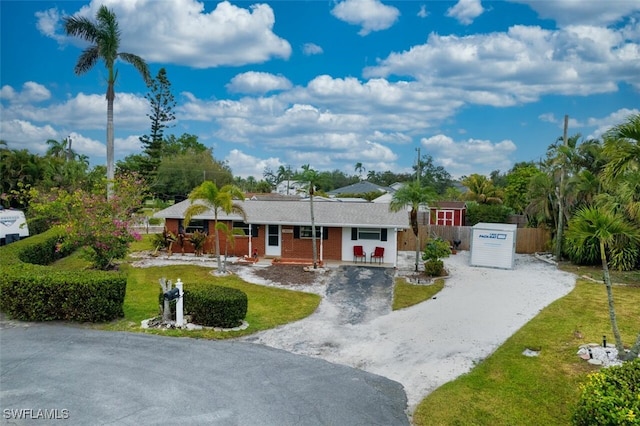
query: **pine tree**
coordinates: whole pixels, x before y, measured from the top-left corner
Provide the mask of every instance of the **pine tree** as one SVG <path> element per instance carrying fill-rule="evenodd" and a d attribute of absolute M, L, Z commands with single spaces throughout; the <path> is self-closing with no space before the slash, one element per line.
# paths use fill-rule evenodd
<path fill-rule="evenodd" d="M 171 84 L 167 76 L 165 68 L 161 68 L 155 78 L 151 79 L 148 85 L 149 91 L 144 97 L 149 101 L 151 113 L 147 114 L 151 121 L 150 135 L 144 135 L 139 138 L 144 148 L 145 159 L 142 165 L 143 168 L 142 173 L 150 182 L 154 178 L 159 164 L 163 155 L 164 139 L 164 130 L 173 126 L 169 123 L 176 119 L 173 110 L 176 104 L 173 94 L 171 92 Z"/>

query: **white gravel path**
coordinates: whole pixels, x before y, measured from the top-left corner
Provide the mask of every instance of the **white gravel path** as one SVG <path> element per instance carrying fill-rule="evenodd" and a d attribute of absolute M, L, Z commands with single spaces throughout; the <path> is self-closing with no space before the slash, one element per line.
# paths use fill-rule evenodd
<path fill-rule="evenodd" d="M 509 337 L 550 303 L 569 293 L 575 285 L 576 276 L 558 270 L 554 266 L 527 255 L 517 255 L 514 270 L 469 267 L 469 252 L 461 252 L 444 260 L 445 266 L 450 272 L 445 287 L 435 298 L 412 307 L 375 318 L 363 323 L 353 325 L 341 323 L 338 309 L 325 298 L 315 313 L 306 319 L 275 329 L 265 331 L 246 339 L 296 353 L 322 358 L 328 361 L 352 366 L 393 379 L 403 384 L 407 393 L 410 413 L 422 398 L 441 385 L 469 371 L 476 362 L 487 357 Z M 413 253 L 401 252 L 398 269 L 412 270 Z"/>
<path fill-rule="evenodd" d="M 406 309 L 385 314 L 358 324 L 345 324 L 339 307 L 334 305 L 326 296 L 314 314 L 300 321 L 249 336 L 245 340 L 362 369 L 398 381 L 405 387 L 411 413 L 421 399 L 438 387 L 471 370 L 474 364 L 488 356 L 516 331 L 534 317 L 547 305 L 569 293 L 574 288 L 576 277 L 529 255 L 516 255 L 515 269 L 507 270 L 469 266 L 469 251 L 463 251 L 444 260 L 445 266 L 450 271 L 445 287 L 435 298 Z M 175 255 L 170 259 L 141 259 L 133 265 L 141 267 L 186 262 L 214 268 L 214 259 Z M 332 274 L 328 272 L 319 273 L 316 284 L 295 289 L 325 295 L 327 281 Z M 398 273 L 408 273 L 414 269 L 415 252 L 399 252 Z M 235 271 L 243 279 L 258 284 L 280 286 L 255 276 L 250 268 L 240 268 Z"/>

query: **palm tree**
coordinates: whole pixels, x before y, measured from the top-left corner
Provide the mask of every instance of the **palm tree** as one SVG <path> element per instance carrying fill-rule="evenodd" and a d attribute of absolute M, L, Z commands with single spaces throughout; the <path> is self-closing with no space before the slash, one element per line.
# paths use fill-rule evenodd
<path fill-rule="evenodd" d="M 577 211 L 569 223 L 568 236 L 577 244 L 585 244 L 591 239 L 598 240 L 602 265 L 608 300 L 609 314 L 618 352 L 620 358 L 625 359 L 624 347 L 617 324 L 611 282 L 608 265 L 607 252 L 617 237 L 624 237 L 635 243 L 640 242 L 640 230 L 630 224 L 620 215 L 604 209 L 592 207 L 583 207 Z M 637 357 L 640 346 L 640 334 L 632 351 Z"/>
<path fill-rule="evenodd" d="M 605 178 L 610 181 L 616 180 L 627 173 L 640 171 L 640 113 L 629 117 L 627 121 L 611 128 L 604 136 L 604 152 L 609 160 L 604 170 Z"/>
<path fill-rule="evenodd" d="M 90 43 L 79 57 L 74 69 L 75 75 L 80 75 L 89 71 L 102 58 L 108 72 L 106 98 L 107 102 L 107 130 L 106 134 L 107 160 L 108 198 L 112 195 L 112 183 L 114 179 L 114 140 L 113 107 L 115 96 L 115 82 L 118 74 L 114 69 L 116 60 L 120 59 L 134 66 L 139 72 L 147 84 L 152 80 L 146 62 L 139 56 L 129 53 L 118 51 L 120 44 L 120 31 L 115 14 L 102 4 L 96 15 L 96 23 L 86 18 L 73 16 L 64 18 L 64 28 L 67 35 L 76 36 Z"/>
<path fill-rule="evenodd" d="M 219 211 L 223 211 L 227 214 L 236 213 L 246 219 L 246 213 L 240 204 L 234 202 L 234 200 L 244 200 L 244 194 L 237 186 L 231 185 L 225 185 L 219 189 L 215 183 L 211 181 L 206 181 L 194 189 L 189 195 L 189 199 L 192 203 L 185 211 L 185 229 L 192 217 L 203 213 L 209 210 L 213 210 L 214 216 L 215 248 L 215 254 L 217 258 L 218 267 L 218 271 L 223 271 L 220 254 L 218 215 Z"/>
<path fill-rule="evenodd" d="M 308 183 L 308 191 L 310 199 L 310 209 L 311 223 L 312 243 L 313 268 L 317 270 L 317 257 L 316 234 L 314 212 L 313 201 L 313 197 L 315 193 L 315 187 L 320 179 L 319 173 L 315 170 L 310 168 L 309 164 L 307 164 L 302 166 L 303 171 L 302 174 L 302 179 Z"/>
<path fill-rule="evenodd" d="M 355 169 L 354 169 L 358 174 L 360 180 L 362 180 L 362 175 L 366 170 L 362 163 L 361 162 L 357 162 L 355 165 Z"/>
<path fill-rule="evenodd" d="M 491 180 L 489 180 L 485 175 L 473 174 L 465 178 L 460 182 L 470 190 L 465 194 L 465 198 L 469 200 L 476 201 L 481 204 L 502 204 L 502 199 L 504 196 L 501 190 L 495 187 Z"/>
<path fill-rule="evenodd" d="M 429 187 L 424 187 L 417 181 L 411 181 L 403 186 L 394 193 L 389 207 L 392 212 L 397 212 L 410 206 L 410 223 L 417 242 L 416 245 L 415 271 L 418 272 L 418 267 L 420 248 L 418 220 L 417 217 L 420 206 L 427 206 L 429 202 L 435 200 L 436 196 L 435 191 Z"/>

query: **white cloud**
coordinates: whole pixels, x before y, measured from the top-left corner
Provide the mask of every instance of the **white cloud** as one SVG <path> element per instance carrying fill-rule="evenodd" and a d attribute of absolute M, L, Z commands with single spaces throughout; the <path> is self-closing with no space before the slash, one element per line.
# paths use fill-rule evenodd
<path fill-rule="evenodd" d="M 261 159 L 257 157 L 249 155 L 237 149 L 233 149 L 225 158 L 225 160 L 233 171 L 234 176 L 240 176 L 245 178 L 252 176 L 259 182 L 263 177 L 263 173 L 266 168 L 273 170 L 277 170 L 277 168 L 284 164 L 277 158 L 273 158 Z"/>
<path fill-rule="evenodd" d="M 305 43 L 302 48 L 303 54 L 307 56 L 322 54 L 323 53 L 323 49 L 319 45 L 312 43 Z"/>
<path fill-rule="evenodd" d="M 47 10 L 34 13 L 37 19 L 36 27 L 42 34 L 55 40 L 59 43 L 64 42 L 65 36 L 59 33 L 58 33 L 61 17 L 59 12 L 55 7 Z"/>
<path fill-rule="evenodd" d="M 480 0 L 459 0 L 457 4 L 447 10 L 447 16 L 452 17 L 459 21 L 462 25 L 470 25 L 474 19 L 481 15 L 484 11 Z"/>
<path fill-rule="evenodd" d="M 1 138 L 6 141 L 9 149 L 16 149 L 20 150 L 25 149 L 35 153 L 44 154 L 47 148 L 46 140 L 51 139 L 58 139 L 60 134 L 50 125 L 38 126 L 28 121 L 16 119 L 5 120 L 4 113 L 1 124 Z"/>
<path fill-rule="evenodd" d="M 378 0 L 345 0 L 338 3 L 331 11 L 334 16 L 339 19 L 353 25 L 359 25 L 362 29 L 357 33 L 363 37 L 373 31 L 380 31 L 390 28 L 397 20 L 400 14 L 399 10 L 391 6 L 385 5 Z"/>
<path fill-rule="evenodd" d="M 140 0 L 133 2 L 126 0 L 111 0 L 105 3 L 116 14 L 122 34 L 121 51 L 136 53 L 150 63 L 166 63 L 183 65 L 199 68 L 207 68 L 228 65 L 235 66 L 264 62 L 274 58 L 288 58 L 291 53 L 291 47 L 289 43 L 272 32 L 276 17 L 268 4 L 256 4 L 247 9 L 233 5 L 226 1 L 217 3 L 214 10 L 205 12 L 203 3 L 193 0 L 178 0 L 166 1 Z M 60 39 L 56 32 L 58 15 L 57 11 L 51 9 L 38 15 L 38 28 L 46 35 L 55 39 Z M 105 1 L 94 0 L 87 6 L 83 6 L 76 14 L 93 20 L 98 9 Z"/>
<path fill-rule="evenodd" d="M 420 8 L 417 14 L 418 17 L 422 18 L 426 18 L 429 14 L 429 13 L 426 9 L 426 5 L 422 4 L 421 6 L 420 4 Z"/>
<path fill-rule="evenodd" d="M 564 0 L 545 1 L 535 0 L 508 0 L 512 2 L 526 4 L 536 11 L 541 18 L 548 19 L 552 19 L 562 26 L 567 25 L 585 24 L 590 25 L 607 25 L 615 23 L 619 21 L 624 17 L 640 11 L 640 3 L 636 1 L 598 1 Z"/>
<path fill-rule="evenodd" d="M 622 108 L 602 118 L 589 118 L 585 124 L 590 127 L 595 127 L 595 130 L 584 138 L 591 139 L 601 138 L 604 133 L 614 126 L 627 121 L 631 115 L 640 114 L 640 109 L 632 109 Z"/>
<path fill-rule="evenodd" d="M 575 26 L 555 31 L 529 26 L 513 26 L 505 33 L 494 33 L 463 36 L 431 34 L 425 44 L 413 46 L 407 51 L 391 54 L 386 58 L 378 61 L 378 65 L 366 68 L 362 74 L 367 77 L 409 76 L 432 87 L 437 87 L 441 90 L 450 88 L 455 99 L 470 103 L 505 106 L 536 101 L 542 96 L 548 94 L 573 95 L 587 95 L 617 91 L 617 82 L 625 82 L 640 88 L 640 73 L 638 67 L 640 60 L 640 40 L 627 40 L 614 30 L 603 28 Z"/>
<path fill-rule="evenodd" d="M 487 175 L 493 170 L 508 170 L 514 163 L 510 156 L 516 152 L 516 146 L 510 139 L 495 143 L 485 140 L 469 139 L 462 141 L 456 141 L 450 137 L 443 134 L 421 139 L 421 144 L 433 158 L 435 163 L 444 167 L 453 177 L 459 177 L 476 173 Z"/>
<path fill-rule="evenodd" d="M 285 77 L 262 72 L 247 72 L 237 75 L 225 86 L 230 92 L 241 93 L 263 94 L 269 92 L 279 90 L 289 90 L 292 86 L 291 82 Z"/>
<path fill-rule="evenodd" d="M 0 89 L 0 99 L 7 100 L 11 103 L 16 104 L 27 104 L 33 102 L 39 102 L 47 100 L 51 97 L 50 91 L 43 85 L 30 81 L 23 83 L 22 91 L 18 92 L 10 86 L 6 85 Z"/>

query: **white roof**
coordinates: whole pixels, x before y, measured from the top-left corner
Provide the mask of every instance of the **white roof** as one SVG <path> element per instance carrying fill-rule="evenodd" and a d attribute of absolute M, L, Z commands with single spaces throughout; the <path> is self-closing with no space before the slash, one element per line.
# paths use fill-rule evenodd
<path fill-rule="evenodd" d="M 316 226 L 345 227 L 366 227 L 395 228 L 404 229 L 409 228 L 409 218 L 406 211 L 390 212 L 388 204 L 383 204 L 364 202 L 313 202 L 314 218 Z M 245 210 L 247 218 L 246 222 L 252 224 L 272 224 L 309 226 L 311 221 L 310 208 L 310 203 L 298 201 L 272 201 L 251 200 L 237 203 Z M 184 217 L 184 212 L 191 203 L 188 199 L 158 212 L 153 217 L 179 219 Z M 218 211 L 218 220 L 228 220 L 241 221 L 242 217 L 236 214 L 226 215 L 223 211 Z M 207 211 L 206 213 L 192 218 L 214 220 L 213 211 Z"/>
<path fill-rule="evenodd" d="M 474 229 L 500 230 L 507 231 L 514 231 L 518 228 L 516 224 L 494 223 L 485 223 L 481 222 L 473 226 Z"/>

